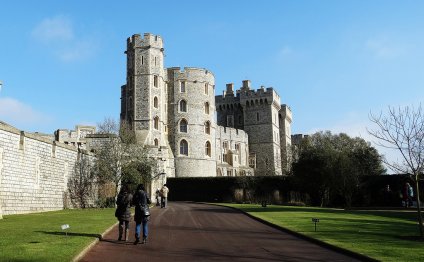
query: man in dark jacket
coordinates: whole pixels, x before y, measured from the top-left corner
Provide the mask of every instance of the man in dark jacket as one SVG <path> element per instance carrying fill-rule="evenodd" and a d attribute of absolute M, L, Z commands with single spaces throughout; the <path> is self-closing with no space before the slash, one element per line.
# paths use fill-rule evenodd
<path fill-rule="evenodd" d="M 125 225 L 125 241 L 128 241 L 129 231 L 129 222 L 131 218 L 131 212 L 130 208 L 132 200 L 132 195 L 129 191 L 129 187 L 125 184 L 121 186 L 120 194 L 119 192 L 116 203 L 117 204 L 117 208 L 115 214 L 115 215 L 119 221 L 119 232 L 118 241 L 122 240 L 122 237 L 124 229 L 124 223 Z"/>
<path fill-rule="evenodd" d="M 147 242 L 148 230 L 148 223 L 150 216 L 149 204 L 152 204 L 146 192 L 143 184 L 139 184 L 136 192 L 133 199 L 133 204 L 135 207 L 135 214 L 134 219 L 136 223 L 136 230 L 135 237 L 136 239 L 134 243 L 136 246 L 140 241 L 140 227 L 142 223 L 143 229 L 143 239 L 142 243 L 144 244 Z"/>

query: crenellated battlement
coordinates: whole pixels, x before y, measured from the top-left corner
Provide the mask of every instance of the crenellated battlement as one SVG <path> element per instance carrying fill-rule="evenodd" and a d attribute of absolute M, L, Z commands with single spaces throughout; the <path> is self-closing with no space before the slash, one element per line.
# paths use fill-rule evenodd
<path fill-rule="evenodd" d="M 139 34 L 135 34 L 128 38 L 127 39 L 127 49 L 136 48 L 148 48 L 152 47 L 162 49 L 163 51 L 163 42 L 161 36 L 152 34 L 150 33 L 144 33 L 143 37 Z"/>
<path fill-rule="evenodd" d="M 251 84 L 250 80 L 243 80 L 243 84 L 242 87 L 234 92 L 234 84 L 230 83 L 226 85 L 226 89 L 223 94 L 215 97 L 216 104 L 220 104 L 233 103 L 235 102 L 243 104 L 259 101 L 264 101 L 278 105 L 279 108 L 280 101 L 280 97 L 276 91 L 271 87 L 266 88 L 262 85 L 258 90 L 251 89 Z"/>
<path fill-rule="evenodd" d="M 212 75 L 213 78 L 214 76 L 214 74 L 209 70 L 205 68 L 189 67 L 184 67 L 182 70 L 181 67 L 171 67 L 166 69 L 169 71 L 172 71 L 174 74 L 174 76 L 178 76 L 180 79 L 181 77 L 192 78 L 194 75 L 199 76 Z"/>

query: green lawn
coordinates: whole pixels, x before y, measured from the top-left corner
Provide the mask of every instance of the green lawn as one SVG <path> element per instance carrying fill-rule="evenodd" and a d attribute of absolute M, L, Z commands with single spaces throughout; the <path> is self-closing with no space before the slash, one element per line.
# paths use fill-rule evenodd
<path fill-rule="evenodd" d="M 114 209 L 89 209 L 85 210 L 68 210 L 56 211 L 32 214 L 4 216 L 4 219 L 0 220 L 0 261 L 69 261 L 80 252 L 92 241 L 101 234 L 108 228 L 116 222 L 114 215 Z M 62 231 L 60 226 L 64 224 L 70 224 L 67 237 Z"/>
<path fill-rule="evenodd" d="M 416 219 L 416 211 L 406 211 L 402 210 L 396 211 L 348 211 L 336 209 L 304 207 L 280 206 L 270 206 L 263 208 L 258 205 L 242 204 L 228 204 L 228 205 L 242 210 L 252 215 L 296 232 L 318 239 L 336 246 L 342 247 L 368 256 L 383 261 L 424 261 L 424 242 L 416 240 L 419 234 Z M 314 225 L 310 219 L 319 217 L 320 221 L 317 225 L 317 232 L 314 231 Z"/>

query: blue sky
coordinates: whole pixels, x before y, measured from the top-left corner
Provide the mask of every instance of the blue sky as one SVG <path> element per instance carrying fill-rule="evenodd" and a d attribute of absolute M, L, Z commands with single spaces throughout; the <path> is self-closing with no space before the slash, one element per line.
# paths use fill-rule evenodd
<path fill-rule="evenodd" d="M 309 133 L 324 129 L 369 138 L 365 128 L 372 128 L 367 114 L 386 110 L 388 106 L 418 105 L 424 98 L 424 1 L 418 1 L 230 1 L 140 1 L 125 1 L 36 1 L 3 2 L 1 6 L 0 25 L 0 81 L 4 82 L 0 95 L 0 119 L 23 130 L 50 133 L 59 128 L 72 128 L 77 124 L 95 124 L 107 117 L 119 118 L 120 86 L 125 83 L 125 54 L 126 38 L 136 33 L 150 32 L 161 35 L 165 42 L 165 66 L 190 66 L 207 68 L 215 73 L 217 94 L 221 94 L 226 84 L 232 82 L 239 88 L 243 79 L 250 79 L 255 89 L 262 85 L 275 88 L 281 97 L 281 102 L 290 106 L 293 112 L 293 133 Z"/>

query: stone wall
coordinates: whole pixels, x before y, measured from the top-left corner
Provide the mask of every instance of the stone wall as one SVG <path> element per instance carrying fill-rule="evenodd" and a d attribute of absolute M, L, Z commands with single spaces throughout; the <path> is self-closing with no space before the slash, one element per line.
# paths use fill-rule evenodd
<path fill-rule="evenodd" d="M 21 131 L 0 121 L 0 213 L 4 215 L 37 212 L 63 209 L 64 205 L 64 194 L 67 190 L 67 182 L 69 177 L 72 173 L 78 154 L 77 149 L 68 145 L 57 143 L 38 135 Z"/>

